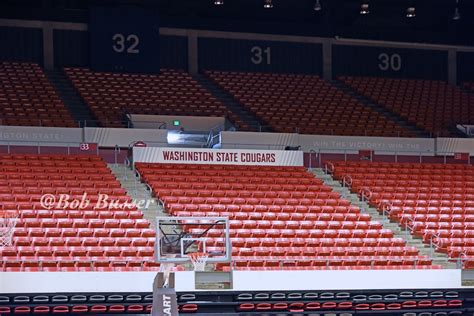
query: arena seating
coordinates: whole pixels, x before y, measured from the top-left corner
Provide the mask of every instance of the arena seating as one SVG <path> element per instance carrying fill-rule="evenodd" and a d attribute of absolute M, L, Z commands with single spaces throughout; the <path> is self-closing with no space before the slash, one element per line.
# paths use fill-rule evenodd
<path fill-rule="evenodd" d="M 436 250 L 445 253 L 451 258 L 456 259 L 462 256 L 468 265 L 472 264 L 470 260 L 474 253 L 474 167 L 470 165 L 455 164 L 407 163 L 334 162 L 334 176 L 339 179 L 350 176 L 352 183 L 352 190 L 368 197 L 371 204 L 378 208 L 380 212 L 386 212 L 391 219 L 397 221 L 404 227 L 408 226 L 414 235 L 422 238 L 425 243 L 434 245 Z"/>
<path fill-rule="evenodd" d="M 359 93 L 364 95 L 371 99 L 375 102 L 419 127 L 433 134 L 433 136 L 451 136 L 449 129 L 454 127 L 458 124 L 469 124 L 474 123 L 474 95 L 471 95 L 454 86 L 442 81 L 427 80 L 401 79 L 380 78 L 372 77 L 349 77 L 345 76 L 338 79 Z"/>
<path fill-rule="evenodd" d="M 19 217 L 14 233 L 12 246 L 0 248 L 0 268 L 6 271 L 113 271 L 156 269 L 153 256 L 153 250 L 155 231 L 149 228 L 150 223 L 143 218 L 143 214 L 133 205 L 128 204 L 131 200 L 99 156 L 33 155 L 1 155 L 0 186 L 1 211 L 18 213 Z M 109 208 L 98 202 L 101 194 L 105 194 L 118 203 Z M 85 201 L 81 204 L 67 204 L 58 202 L 61 194 L 70 194 L 70 200 Z M 49 207 L 40 204 L 45 193 L 56 197 L 56 202 Z"/>
<path fill-rule="evenodd" d="M 226 116 L 226 108 L 221 102 L 217 100 L 186 72 L 175 70 L 162 70 L 161 75 L 149 75 L 114 73 L 100 73 L 80 68 L 66 68 L 65 71 L 84 100 L 89 106 L 92 112 L 104 127 L 122 127 L 126 126 L 125 114 L 181 115 L 192 116 Z"/>
<path fill-rule="evenodd" d="M 284 269 L 393 269 L 436 268 L 427 257 L 419 255 L 416 248 L 408 247 L 402 238 L 395 238 L 392 231 L 383 228 L 379 222 L 372 221 L 369 215 L 361 213 L 358 207 L 352 205 L 302 167 L 272 167 L 232 165 L 160 164 L 136 163 L 136 167 L 144 181 L 150 185 L 155 195 L 163 201 L 166 209 L 172 216 L 227 216 L 230 220 L 231 229 L 230 234 L 233 256 L 233 269 L 279 270 Z M 223 239 L 214 236 L 222 236 L 220 231 L 208 231 L 206 246 L 209 251 L 222 247 Z M 230 269 L 228 265 L 218 264 L 217 269 Z"/>
<path fill-rule="evenodd" d="M 76 123 L 73 119 L 56 92 L 46 77 L 43 71 L 37 64 L 25 63 L 0 62 L 0 116 L 2 125 L 33 126 L 60 127 L 77 127 Z"/>
<path fill-rule="evenodd" d="M 261 73 L 252 73 L 205 71 L 206 75 L 222 88 L 229 92 L 236 100 L 251 111 L 264 123 L 270 125 L 275 132 L 298 132 L 303 134 L 389 136 L 415 136 L 412 132 L 405 129 L 372 109 L 365 106 L 349 95 L 316 76 Z"/>
<path fill-rule="evenodd" d="M 463 85 L 463 87 L 467 90 L 474 92 L 474 82 L 465 82 Z"/>

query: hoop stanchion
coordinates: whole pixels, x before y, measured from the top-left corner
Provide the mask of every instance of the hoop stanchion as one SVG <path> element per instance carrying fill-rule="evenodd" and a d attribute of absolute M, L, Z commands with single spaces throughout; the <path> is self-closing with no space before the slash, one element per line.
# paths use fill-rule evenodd
<path fill-rule="evenodd" d="M 1 212 L 0 215 L 0 247 L 3 247 L 12 246 L 12 243 L 13 235 L 18 217 L 18 216 L 19 215 L 14 212 Z"/>

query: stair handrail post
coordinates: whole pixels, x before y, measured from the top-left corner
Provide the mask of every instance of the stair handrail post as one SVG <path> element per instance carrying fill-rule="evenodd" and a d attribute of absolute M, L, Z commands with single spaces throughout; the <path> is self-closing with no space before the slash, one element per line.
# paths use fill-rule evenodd
<path fill-rule="evenodd" d="M 326 162 L 325 165 L 325 173 L 328 174 L 332 174 L 334 172 L 334 168 L 335 168 L 333 163 L 331 162 Z"/>
<path fill-rule="evenodd" d="M 384 219 L 389 221 L 390 220 L 390 216 L 392 211 L 393 204 L 389 202 L 384 202 L 382 206 L 382 215 L 384 218 Z"/>
<path fill-rule="evenodd" d="M 465 265 L 465 261 L 467 261 L 468 256 L 466 252 L 462 251 L 464 252 L 461 252 L 456 262 L 456 268 L 459 269 L 463 269 L 464 265 Z"/>
<path fill-rule="evenodd" d="M 367 187 L 364 187 L 360 189 L 359 192 L 361 195 L 362 200 L 363 202 L 367 202 L 371 199 L 372 195 L 372 194 L 371 190 Z"/>
<path fill-rule="evenodd" d="M 313 154 L 317 154 L 317 153 L 314 149 L 310 149 L 309 154 L 309 169 L 311 170 L 313 169 L 312 164 L 312 156 Z"/>
<path fill-rule="evenodd" d="M 435 234 L 432 234 L 430 237 L 430 258 L 433 258 L 434 254 L 433 247 L 434 249 L 434 243 L 433 239 L 436 237 Z"/>
<path fill-rule="evenodd" d="M 117 152 L 119 149 L 118 145 L 116 144 L 114 148 L 114 158 L 115 166 L 117 166 L 118 152 Z"/>
<path fill-rule="evenodd" d="M 135 174 L 137 179 L 141 181 L 142 177 L 139 171 L 137 170 L 139 169 L 134 168 Z"/>
<path fill-rule="evenodd" d="M 411 219 L 408 219 L 406 224 L 405 227 L 405 234 L 407 240 L 408 238 L 411 234 L 412 229 L 416 228 L 415 227 L 415 219 L 413 218 L 409 218 Z M 412 228 L 411 230 L 410 225 L 411 223 Z"/>
<path fill-rule="evenodd" d="M 351 188 L 353 181 L 352 177 L 350 175 L 346 174 L 347 175 L 344 175 L 342 179 L 343 181 L 343 186 L 344 188 L 348 187 L 346 188 Z"/>

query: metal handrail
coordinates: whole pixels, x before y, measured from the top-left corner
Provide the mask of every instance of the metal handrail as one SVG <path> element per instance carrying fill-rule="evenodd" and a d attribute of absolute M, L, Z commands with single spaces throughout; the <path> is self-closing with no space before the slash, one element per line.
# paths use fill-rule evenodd
<path fill-rule="evenodd" d="M 309 152 L 309 169 L 313 169 L 312 157 L 314 153 L 315 154 L 318 155 L 318 153 L 314 150 L 312 148 Z"/>
<path fill-rule="evenodd" d="M 343 187 L 347 187 L 346 186 L 350 188 L 352 186 L 353 180 L 351 176 L 349 175 L 344 175 L 342 179 L 344 181 L 342 181 L 343 183 Z"/>
<path fill-rule="evenodd" d="M 415 219 L 411 218 L 409 219 L 408 219 L 406 224 L 405 225 L 405 231 L 406 235 L 405 238 L 409 238 L 407 237 L 412 234 L 415 225 L 413 224 L 416 222 Z M 411 223 L 411 228 L 410 226 Z"/>
<path fill-rule="evenodd" d="M 393 150 L 376 150 L 376 154 L 385 155 L 389 155 L 394 157 L 394 162 L 398 162 L 400 155 L 404 155 L 409 156 L 418 157 L 418 162 L 421 163 L 424 161 L 424 157 L 437 157 L 439 158 L 444 157 L 443 162 L 447 163 L 447 157 L 452 157 L 457 153 L 450 151 L 442 152 L 438 151 L 434 152 L 417 152 L 413 151 Z M 319 148 L 310 148 L 309 152 L 313 151 L 317 152 L 321 155 L 326 153 L 327 154 L 339 154 L 344 155 L 344 159 L 341 161 L 352 161 L 348 159 L 350 154 L 357 154 L 358 149 L 349 148 L 343 149 L 327 148 L 321 147 Z M 473 163 L 470 155 L 467 164 Z M 339 159 L 333 159 L 336 160 L 341 160 Z"/>
<path fill-rule="evenodd" d="M 325 173 L 328 174 L 332 174 L 334 171 L 335 166 L 334 165 L 332 162 L 326 162 L 325 167 Z"/>
<path fill-rule="evenodd" d="M 465 264 L 465 261 L 467 261 L 466 257 L 467 259 L 468 255 L 464 252 L 462 252 L 457 259 L 457 264 L 456 264 L 458 269 L 463 269 Z"/>
<path fill-rule="evenodd" d="M 359 190 L 359 194 L 361 194 L 362 201 L 365 202 L 370 201 L 370 200 L 372 196 L 372 192 L 368 187 L 364 187 Z M 364 193 L 368 193 L 367 195 Z"/>
<path fill-rule="evenodd" d="M 124 163 L 127 167 L 131 167 L 131 163 L 129 158 L 127 157 L 125 157 L 124 162 Z"/>
<path fill-rule="evenodd" d="M 388 202 L 384 202 L 382 206 L 382 215 L 384 218 L 389 219 L 391 215 L 393 205 L 392 204 Z"/>

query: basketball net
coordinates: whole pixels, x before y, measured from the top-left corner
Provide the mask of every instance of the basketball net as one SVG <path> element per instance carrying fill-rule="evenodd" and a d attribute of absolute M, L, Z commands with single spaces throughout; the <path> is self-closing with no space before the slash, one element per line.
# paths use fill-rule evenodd
<path fill-rule="evenodd" d="M 205 271 L 205 267 L 208 257 L 206 253 L 203 253 L 197 252 L 195 253 L 190 253 L 188 256 L 190 259 L 193 265 L 194 271 Z"/>
<path fill-rule="evenodd" d="M 11 212 L 4 211 L 0 212 L 0 247 L 5 247 L 12 246 L 12 243 L 13 235 L 18 217 L 18 213 L 17 215 L 16 212 Z"/>

